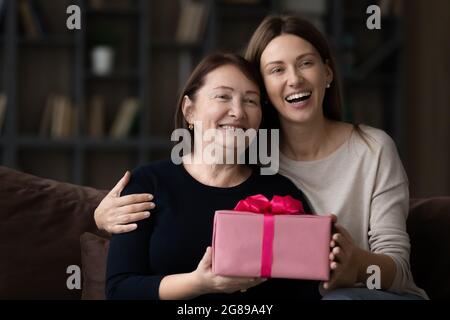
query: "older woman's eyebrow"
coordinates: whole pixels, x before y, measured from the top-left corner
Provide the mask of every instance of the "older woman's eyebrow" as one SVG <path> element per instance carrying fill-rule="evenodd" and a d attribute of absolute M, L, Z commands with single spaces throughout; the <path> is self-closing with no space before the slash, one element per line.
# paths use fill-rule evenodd
<path fill-rule="evenodd" d="M 303 54 L 302 54 L 295 58 L 297 59 L 295 60 L 299 60 L 303 58 L 308 55 L 317 56 L 317 54 L 313 52 L 308 52 Z M 264 66 L 267 67 L 274 64 L 276 65 L 279 64 L 283 64 L 284 62 L 280 60 L 276 60 L 278 61 L 273 61 L 269 62 Z"/>
<path fill-rule="evenodd" d="M 259 96 L 261 94 L 259 92 L 251 90 L 248 90 L 244 93 L 249 94 L 254 94 Z"/>
<path fill-rule="evenodd" d="M 230 87 L 226 86 L 218 86 L 213 88 L 214 89 L 225 89 L 229 90 L 234 91 L 234 89 Z"/>
<path fill-rule="evenodd" d="M 220 86 L 212 88 L 215 89 L 224 89 L 232 91 L 234 91 L 234 88 L 226 86 Z M 248 90 L 244 92 L 247 94 L 255 94 L 259 96 L 260 95 L 259 92 L 252 90 Z"/>

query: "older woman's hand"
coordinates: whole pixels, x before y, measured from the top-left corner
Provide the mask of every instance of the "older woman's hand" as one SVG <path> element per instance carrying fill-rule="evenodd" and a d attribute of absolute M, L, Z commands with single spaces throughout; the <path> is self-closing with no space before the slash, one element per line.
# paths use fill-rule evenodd
<path fill-rule="evenodd" d="M 199 294 L 217 293 L 233 293 L 239 291 L 244 292 L 248 289 L 262 283 L 268 279 L 253 277 L 252 278 L 246 277 L 232 277 L 216 275 L 212 271 L 212 258 L 211 247 L 208 247 L 204 255 L 197 268 L 193 273 L 193 274 L 197 281 L 197 290 Z"/>
<path fill-rule="evenodd" d="M 149 194 L 136 194 L 120 197 L 120 194 L 129 181 L 130 177 L 130 173 L 127 171 L 114 187 L 101 202 L 94 212 L 94 218 L 97 226 L 100 230 L 104 230 L 111 234 L 115 234 L 129 232 L 137 228 L 137 224 L 133 223 L 134 222 L 147 218 L 151 215 L 148 210 L 152 209 L 156 206 L 151 200 L 153 199 L 153 195 Z"/>
<path fill-rule="evenodd" d="M 334 226 L 336 231 L 333 235 L 330 243 L 331 251 L 329 256 L 330 262 L 331 276 L 329 281 L 323 283 L 323 288 L 327 291 L 339 288 L 348 287 L 353 287 L 357 281 L 360 263 L 359 259 L 360 253 L 362 249 L 355 245 L 351 236 L 347 230 L 342 226 L 336 223 Z"/>

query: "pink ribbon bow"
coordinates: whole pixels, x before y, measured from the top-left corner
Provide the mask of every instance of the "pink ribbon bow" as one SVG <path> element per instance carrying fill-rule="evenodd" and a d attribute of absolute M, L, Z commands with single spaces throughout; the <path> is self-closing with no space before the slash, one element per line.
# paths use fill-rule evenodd
<path fill-rule="evenodd" d="M 236 211 L 245 211 L 264 214 L 263 240 L 262 244 L 261 267 L 261 277 L 268 278 L 271 276 L 271 271 L 273 251 L 274 227 L 274 215 L 281 214 L 285 214 L 289 215 L 296 214 L 305 214 L 302 202 L 289 196 L 273 196 L 272 200 L 269 201 L 264 195 L 259 194 L 257 195 L 250 196 L 243 200 L 240 200 L 234 209 Z"/>

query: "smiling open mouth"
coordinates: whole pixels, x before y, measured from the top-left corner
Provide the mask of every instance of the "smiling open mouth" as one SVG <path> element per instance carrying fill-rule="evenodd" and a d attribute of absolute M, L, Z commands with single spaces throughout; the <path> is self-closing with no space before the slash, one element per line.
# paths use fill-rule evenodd
<path fill-rule="evenodd" d="M 311 91 L 306 91 L 308 92 L 304 92 L 292 94 L 286 97 L 285 99 L 288 103 L 292 103 L 293 104 L 302 102 L 307 100 L 311 97 L 312 93 Z"/>
<path fill-rule="evenodd" d="M 240 129 L 246 131 L 246 128 L 237 126 L 227 125 L 219 125 L 219 128 L 227 130 L 230 130 L 235 131 Z"/>

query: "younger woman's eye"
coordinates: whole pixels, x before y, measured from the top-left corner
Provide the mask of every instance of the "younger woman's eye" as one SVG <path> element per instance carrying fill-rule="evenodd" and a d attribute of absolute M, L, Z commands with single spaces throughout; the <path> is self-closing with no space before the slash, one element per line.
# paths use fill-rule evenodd
<path fill-rule="evenodd" d="M 312 61 L 303 61 L 300 65 L 301 67 L 305 66 L 306 67 L 311 66 L 313 64 Z"/>
<path fill-rule="evenodd" d="M 278 73 L 282 72 L 282 68 L 280 67 L 275 67 L 271 69 L 270 72 L 271 74 Z"/>

